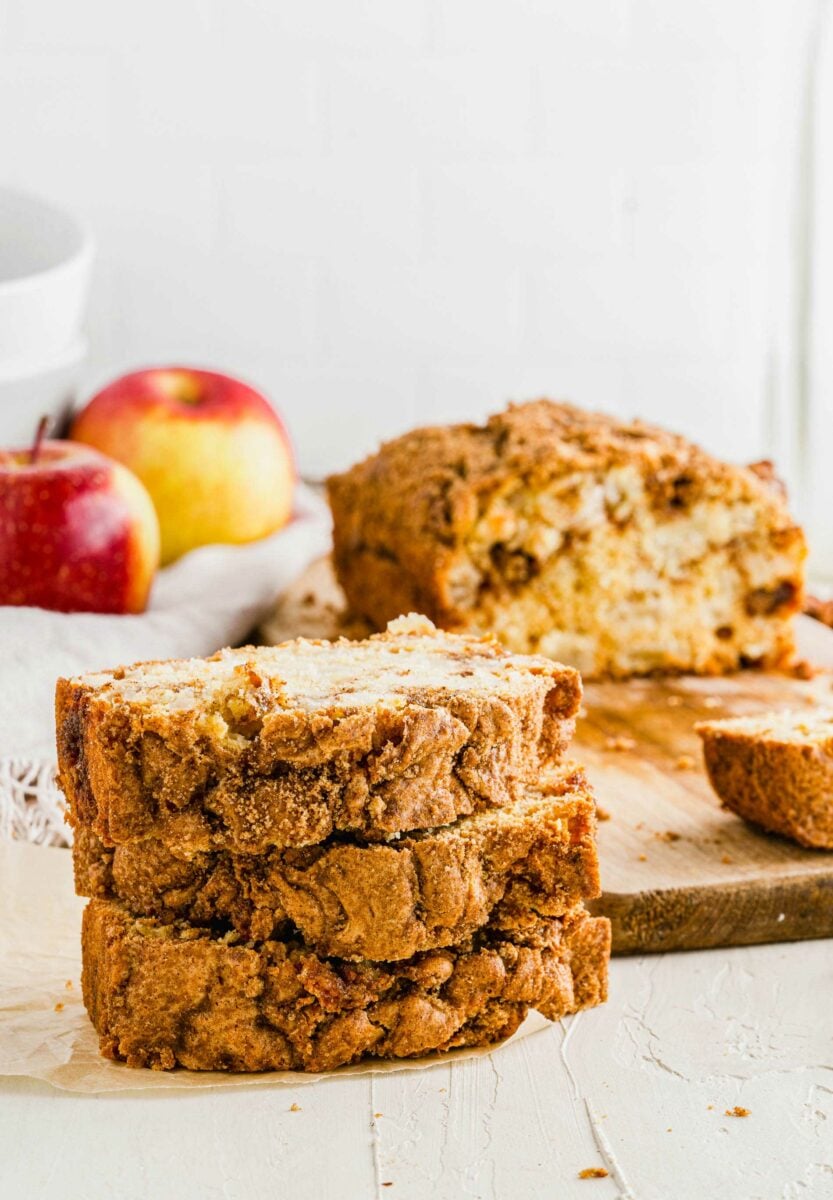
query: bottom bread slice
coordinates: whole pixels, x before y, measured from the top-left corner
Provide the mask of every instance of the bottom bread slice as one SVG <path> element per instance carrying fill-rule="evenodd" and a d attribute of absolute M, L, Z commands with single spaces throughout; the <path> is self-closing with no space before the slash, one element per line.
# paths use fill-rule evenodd
<path fill-rule="evenodd" d="M 610 929 L 607 919 L 591 917 L 580 907 L 557 919 L 530 918 L 505 929 L 497 919 L 457 947 L 423 953 L 396 964 L 354 963 L 319 957 L 296 940 L 241 944 L 236 933 L 218 934 L 180 922 L 165 925 L 152 918 L 136 918 L 115 901 L 91 900 L 84 912 L 82 935 L 84 1003 L 100 1038 L 101 1053 L 136 1067 L 253 1072 L 282 1069 L 324 1071 L 368 1057 L 403 1058 L 460 1047 L 494 1044 L 513 1034 L 531 1007 L 553 1020 L 606 1000 Z"/>

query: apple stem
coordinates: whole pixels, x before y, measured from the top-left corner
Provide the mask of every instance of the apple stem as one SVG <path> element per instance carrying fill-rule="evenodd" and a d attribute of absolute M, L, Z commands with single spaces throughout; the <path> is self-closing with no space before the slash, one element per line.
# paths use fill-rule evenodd
<path fill-rule="evenodd" d="M 40 418 L 33 443 L 30 458 L 31 465 L 35 465 L 39 457 L 43 442 L 49 425 L 50 419 L 48 415 L 45 415 Z"/>

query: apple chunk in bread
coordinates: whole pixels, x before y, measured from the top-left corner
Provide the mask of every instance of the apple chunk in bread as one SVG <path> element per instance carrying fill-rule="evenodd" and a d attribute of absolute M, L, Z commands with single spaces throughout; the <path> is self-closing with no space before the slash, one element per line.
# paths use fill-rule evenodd
<path fill-rule="evenodd" d="M 495 633 L 513 652 L 538 652 L 578 667 L 585 675 L 621 677 L 658 672 L 718 673 L 747 665 L 781 666 L 793 655 L 792 616 L 801 608 L 805 541 L 770 473 L 722 463 L 683 438 L 637 422 L 625 423 L 546 400 L 508 408 L 485 424 L 418 429 L 382 447 L 378 454 L 328 482 L 334 525 L 335 564 L 351 608 L 379 626 L 398 612 L 417 608 L 445 629 Z"/>

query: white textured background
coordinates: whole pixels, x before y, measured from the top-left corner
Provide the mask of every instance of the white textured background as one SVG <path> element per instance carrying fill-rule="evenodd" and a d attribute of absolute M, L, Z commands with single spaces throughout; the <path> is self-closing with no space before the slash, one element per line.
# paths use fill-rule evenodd
<path fill-rule="evenodd" d="M 668 423 L 736 459 L 776 452 L 794 483 L 799 482 L 800 402 L 808 408 L 810 382 L 817 384 L 813 419 L 824 423 L 824 382 L 833 370 L 808 359 L 808 251 L 808 197 L 828 179 L 808 167 L 807 148 L 826 128 L 813 120 L 812 48 L 818 44 L 826 0 L 212 0 L 72 0 L 0 0 L 0 170 L 6 182 L 35 189 L 89 214 L 101 246 L 91 318 L 91 386 L 126 367 L 175 358 L 226 368 L 260 383 L 290 420 L 308 474 L 346 464 L 388 435 L 422 421 L 481 415 L 510 399 L 545 393 Z M 830 486 L 823 468 L 816 494 Z"/>

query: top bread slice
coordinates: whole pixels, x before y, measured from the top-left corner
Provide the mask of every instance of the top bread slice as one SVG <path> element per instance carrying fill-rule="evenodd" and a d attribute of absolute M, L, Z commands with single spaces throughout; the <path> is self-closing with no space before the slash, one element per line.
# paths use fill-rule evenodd
<path fill-rule="evenodd" d="M 782 666 L 794 655 L 792 616 L 801 609 L 805 545 L 768 463 L 749 469 L 723 463 L 683 438 L 639 422 L 627 422 L 542 400 L 509 408 L 480 425 L 419 428 L 383 446 L 377 454 L 327 482 L 334 523 L 334 563 L 351 610 L 378 628 L 399 612 L 417 608 L 446 630 L 491 631 L 512 651 L 544 654 L 579 667 L 585 677 L 624 677 L 660 672 L 719 673 L 747 665 Z"/>
<path fill-rule="evenodd" d="M 292 641 L 279 646 L 225 650 L 210 658 L 151 663 L 59 680 L 55 699 L 60 783 L 68 799 L 70 823 L 88 826 L 109 846 L 153 835 L 196 850 L 223 849 L 255 854 L 271 847 L 311 845 L 341 830 L 381 841 L 403 831 L 446 824 L 467 813 L 509 802 L 546 767 L 558 761 L 569 742 L 582 695 L 578 672 L 542 658 L 513 656 L 492 640 L 457 636 L 439 631 L 428 620 L 414 615 L 391 622 L 386 632 L 361 642 Z"/>
<path fill-rule="evenodd" d="M 823 710 L 815 712 L 784 711 L 697 723 L 695 729 L 702 739 L 705 763 L 712 786 L 725 807 L 755 825 L 791 839 L 808 848 L 833 849 L 833 711 Z"/>

